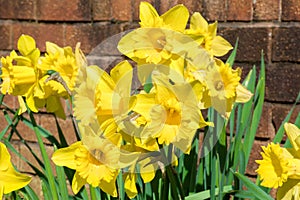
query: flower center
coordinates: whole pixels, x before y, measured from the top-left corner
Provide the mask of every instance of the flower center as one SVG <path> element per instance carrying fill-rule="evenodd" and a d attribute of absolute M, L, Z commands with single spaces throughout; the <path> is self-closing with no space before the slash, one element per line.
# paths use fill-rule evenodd
<path fill-rule="evenodd" d="M 222 81 L 218 81 L 214 83 L 216 84 L 214 85 L 216 90 L 219 91 L 223 90 L 224 88 L 224 83 Z"/>

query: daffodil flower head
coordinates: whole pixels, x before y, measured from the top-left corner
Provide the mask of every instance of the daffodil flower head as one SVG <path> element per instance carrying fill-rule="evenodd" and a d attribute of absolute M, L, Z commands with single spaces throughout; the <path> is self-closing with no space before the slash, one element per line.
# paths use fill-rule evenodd
<path fill-rule="evenodd" d="M 110 143 L 105 140 L 97 143 L 97 151 L 95 148 L 94 151 L 98 153 L 96 153 L 97 157 L 90 153 L 89 149 L 80 141 L 73 144 L 68 147 L 59 149 L 53 153 L 52 159 L 55 164 L 61 166 L 65 166 L 72 169 L 76 170 L 73 178 L 72 185 L 72 189 L 75 194 L 78 193 L 82 186 L 87 183 L 92 185 L 94 187 L 99 187 L 105 192 L 115 197 L 117 196 L 117 191 L 115 186 L 115 182 L 119 171 L 116 169 L 110 167 L 103 161 L 116 160 L 116 155 L 114 155 L 114 151 L 110 151 Z"/>
<path fill-rule="evenodd" d="M 50 70 L 57 74 L 58 78 L 52 78 L 54 79 L 49 78 L 50 81 L 47 83 L 61 96 L 68 96 L 67 92 L 72 92 L 74 89 L 79 67 L 76 62 L 75 54 L 73 52 L 71 47 L 66 47 L 62 48 L 55 44 L 50 42 L 46 42 L 46 53 L 45 57 L 42 57 L 38 67 L 40 68 L 43 74 L 47 74 Z M 76 45 L 76 48 L 79 48 L 79 45 Z"/>
<path fill-rule="evenodd" d="M 291 168 L 292 167 L 289 160 L 294 158 L 293 157 L 285 148 L 281 148 L 279 144 L 270 143 L 267 147 L 262 146 L 263 151 L 261 154 L 263 158 L 262 160 L 257 160 L 255 161 L 259 164 L 259 168 L 256 171 L 259 175 L 262 181 L 261 185 L 266 187 L 273 188 L 277 188 L 282 186 L 288 179 Z"/>
<path fill-rule="evenodd" d="M 239 98 L 237 98 L 240 94 L 238 96 L 238 91 L 242 91 L 247 90 L 242 87 L 239 82 L 240 80 L 240 69 L 238 68 L 235 70 L 230 67 L 228 63 L 224 64 L 221 60 L 216 60 L 215 64 L 211 66 L 204 71 L 205 76 L 204 81 L 206 89 L 203 94 L 202 102 L 206 108 L 211 106 L 217 110 L 220 114 L 227 118 L 229 117 L 233 104 Z M 253 96 L 245 92 L 245 96 Z M 244 97 L 243 101 L 244 100 L 249 100 L 249 98 Z M 239 97 L 240 102 L 241 101 L 242 97 Z"/>
<path fill-rule="evenodd" d="M 143 144 L 151 138 L 157 138 L 159 144 L 163 144 L 168 145 L 172 143 L 184 152 L 189 152 L 189 149 L 196 130 L 204 126 L 208 125 L 208 123 L 204 121 L 198 106 L 197 98 L 192 87 L 189 83 L 172 84 L 168 76 L 161 71 L 167 71 L 159 69 L 152 72 L 153 89 L 149 94 L 141 93 L 136 96 L 136 103 L 132 110 L 143 116 L 147 122 L 144 128 L 140 134 L 140 137 Z"/>
<path fill-rule="evenodd" d="M 217 22 L 216 22 L 212 24 L 208 24 L 208 23 L 199 12 L 195 12 L 191 17 L 190 22 L 190 29 L 187 29 L 184 33 L 188 35 L 196 41 L 197 41 L 199 45 L 206 49 L 211 55 L 216 56 L 222 56 L 226 54 L 227 52 L 233 48 L 230 43 L 220 36 L 217 36 Z"/>
<path fill-rule="evenodd" d="M 14 167 L 11 162 L 9 153 L 6 147 L 3 143 L 0 142 L 0 199 L 2 199 L 3 194 L 7 194 L 11 192 L 19 189 L 26 186 L 26 185 L 30 183 L 31 179 L 32 178 L 28 176 L 20 173 L 15 170 Z"/>

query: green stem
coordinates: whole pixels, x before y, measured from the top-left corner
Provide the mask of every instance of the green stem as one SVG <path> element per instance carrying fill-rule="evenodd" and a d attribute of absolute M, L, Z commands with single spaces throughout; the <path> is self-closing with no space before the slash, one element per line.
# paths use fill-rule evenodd
<path fill-rule="evenodd" d="M 41 134 L 37 126 L 37 124 L 34 118 L 32 111 L 27 107 L 28 113 L 30 117 L 33 127 L 35 133 L 38 141 L 39 147 L 41 151 L 42 157 L 45 164 L 45 166 L 46 176 L 49 182 L 50 188 L 52 195 L 53 200 L 58 200 L 58 196 L 55 183 L 54 175 L 51 168 L 50 161 L 50 160 L 47 154 L 46 149 L 43 142 Z"/>

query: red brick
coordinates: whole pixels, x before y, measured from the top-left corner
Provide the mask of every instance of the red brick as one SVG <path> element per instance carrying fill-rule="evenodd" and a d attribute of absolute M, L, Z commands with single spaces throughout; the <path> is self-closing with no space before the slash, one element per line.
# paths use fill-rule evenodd
<path fill-rule="evenodd" d="M 0 57 L 4 57 L 10 54 L 11 51 L 7 50 L 0 50 Z M 0 35 L 0 37 L 1 37 L 1 36 Z"/>
<path fill-rule="evenodd" d="M 144 1 L 148 2 L 154 6 L 155 6 L 155 0 L 132 0 L 134 1 L 133 5 L 134 5 L 133 9 L 132 13 L 133 11 L 133 20 L 139 20 L 139 13 L 140 15 L 139 9 L 140 3 Z"/>
<path fill-rule="evenodd" d="M 37 140 L 35 132 L 33 130 L 20 120 L 17 126 L 17 130 L 24 140 L 32 142 L 36 142 Z M 34 116 L 36 123 L 39 123 L 40 117 L 38 114 L 34 114 Z M 29 118 L 28 114 L 24 113 L 23 112 L 22 116 L 27 119 L 29 120 Z M 14 133 L 13 139 L 18 140 L 20 140 L 20 138 Z"/>
<path fill-rule="evenodd" d="M 120 21 L 131 21 L 132 19 L 132 13 L 131 0 L 113 0 L 112 2 L 111 0 L 112 14 L 113 19 Z"/>
<path fill-rule="evenodd" d="M 63 46 L 64 42 L 64 33 L 63 26 L 62 24 L 58 24 L 28 23 L 14 23 L 13 26 L 14 33 L 13 36 L 14 47 L 16 50 L 17 46 L 17 42 L 19 37 L 23 34 L 27 34 L 31 36 L 36 40 L 37 46 L 41 51 L 45 51 L 45 42 L 48 41 L 53 42 L 60 46 Z"/>
<path fill-rule="evenodd" d="M 3 50 L 11 49 L 12 47 L 11 43 L 12 41 L 11 42 L 12 29 L 12 25 L 8 23 L 0 23 L 0 34 L 1 32 L 0 37 L 0 49 Z"/>
<path fill-rule="evenodd" d="M 18 100 L 16 96 L 10 95 L 5 95 L 3 100 L 3 104 L 4 102 L 9 108 L 14 109 L 19 107 L 18 104 Z"/>
<path fill-rule="evenodd" d="M 279 20 L 279 13 L 280 1 L 276 0 L 256 0 L 255 4 L 254 5 L 254 13 L 253 13 L 255 21 L 256 20 Z"/>
<path fill-rule="evenodd" d="M 290 111 L 292 107 L 292 105 L 284 104 L 275 104 L 274 102 L 273 106 L 272 115 L 272 120 L 274 124 L 276 130 L 277 132 L 279 128 L 285 118 Z M 289 121 L 290 123 L 294 123 L 296 119 L 296 118 L 300 112 L 300 105 L 297 105 L 294 111 L 291 116 L 290 120 Z"/>
<path fill-rule="evenodd" d="M 226 13 L 227 13 L 227 20 L 230 21 L 251 21 L 252 19 L 252 1 L 246 0 L 228 0 L 228 6 L 227 4 L 228 9 Z"/>
<path fill-rule="evenodd" d="M 300 78 L 300 69 L 298 65 L 297 64 L 277 63 L 269 67 L 268 65 L 266 68 L 266 94 L 265 99 L 269 101 L 276 102 L 294 102 L 300 90 L 300 86 L 299 82 Z"/>
<path fill-rule="evenodd" d="M 39 198 L 39 199 L 43 199 L 44 197 L 43 191 L 42 189 L 41 180 L 39 176 L 32 176 L 31 174 L 32 178 L 32 179 L 30 183 L 29 184 L 29 185 L 34 191 Z"/>
<path fill-rule="evenodd" d="M 254 171 L 258 168 L 258 164 L 254 161 L 257 160 L 261 160 L 262 158 L 260 152 L 262 151 L 261 146 L 268 146 L 266 145 L 270 142 L 266 141 L 259 141 L 255 140 L 253 144 L 253 146 L 251 151 L 250 156 L 246 170 L 246 174 L 252 175 L 256 175 L 258 174 Z"/>
<path fill-rule="evenodd" d="M 233 27 L 229 25 L 228 27 L 221 28 L 219 29 L 220 35 L 221 35 L 233 45 L 234 45 L 237 39 L 238 38 L 239 38 L 239 42 L 238 47 L 236 58 L 236 62 L 242 61 L 245 62 L 259 62 L 261 58 L 261 53 L 262 49 L 265 53 L 268 58 L 268 54 L 269 32 L 272 31 L 268 28 L 245 27 Z"/>
<path fill-rule="evenodd" d="M 258 129 L 256 135 L 257 138 L 270 139 L 272 139 L 275 135 L 275 129 L 272 123 L 272 104 L 268 103 L 264 103 L 263 108 L 262 114 Z"/>
<path fill-rule="evenodd" d="M 159 9 L 159 13 L 162 14 L 164 13 L 173 7 L 179 4 L 183 4 L 189 11 L 192 16 L 193 11 L 194 12 L 201 12 L 202 10 L 203 9 L 199 8 L 199 2 L 201 1 L 193 0 L 161 0 L 160 3 Z"/>
<path fill-rule="evenodd" d="M 19 148 L 20 148 L 19 152 L 30 162 L 36 167 L 41 170 L 41 168 L 36 159 L 32 154 L 28 148 L 23 144 L 19 143 Z M 20 171 L 30 173 L 34 173 L 34 171 L 25 161 L 21 160 L 20 160 L 18 168 Z M 43 161 L 38 143 L 29 143 L 29 145 L 32 150 L 43 163 Z M 50 159 L 54 151 L 52 146 L 45 146 L 47 155 L 48 155 Z M 55 172 L 54 168 L 56 167 L 52 161 L 51 164 L 53 172 Z"/>
<path fill-rule="evenodd" d="M 219 0 L 204 0 L 203 2 L 202 0 L 202 5 L 203 11 L 201 14 L 209 21 L 224 21 L 226 17 L 226 12 L 224 12 L 226 5 L 225 7 L 225 2 L 227 1 Z"/>
<path fill-rule="evenodd" d="M 111 36 L 120 32 L 121 32 L 121 28 L 120 25 L 116 24 L 109 24 L 111 25 L 100 23 L 95 23 L 91 24 L 78 24 L 68 25 L 67 24 L 65 33 L 66 35 L 66 44 L 74 47 L 77 42 L 81 42 L 81 48 L 86 54 L 90 52 L 92 49 L 99 45 L 104 40 Z"/>
<path fill-rule="evenodd" d="M 0 0 L 0 6 L 1 4 L 0 11 L 0 18 L 5 19 L 36 19 L 35 12 L 35 0 L 8 0 L 10 1 L 4 0 Z"/>
<path fill-rule="evenodd" d="M 53 21 L 90 21 L 91 19 L 91 5 L 89 1 L 81 0 L 74 0 L 70 1 L 66 0 L 44 0 L 42 1 L 37 1 L 37 16 L 38 20 Z"/>
<path fill-rule="evenodd" d="M 97 21 L 104 20 L 110 20 L 111 18 L 112 13 L 111 0 L 100 0 L 102 1 L 97 0 L 93 0 L 93 5 L 92 3 L 93 9 L 93 20 Z"/>
<path fill-rule="evenodd" d="M 300 28 L 298 27 L 291 27 L 289 28 L 275 28 L 273 32 L 273 47 L 272 52 L 273 50 L 272 56 L 272 60 L 275 61 L 294 61 L 299 62 L 300 60 L 300 53 L 299 48 L 300 50 L 300 43 L 297 41 L 300 41 L 300 36 L 299 31 L 300 33 Z"/>
<path fill-rule="evenodd" d="M 71 144 L 77 141 L 71 118 L 68 117 L 66 120 L 60 119 L 58 119 L 58 122 L 68 144 Z M 49 114 L 42 114 L 40 118 L 40 120 L 39 125 L 44 128 L 48 131 L 60 142 L 58 131 L 55 120 L 54 116 Z M 51 144 L 48 139 L 43 138 L 44 143 L 49 144 Z"/>
<path fill-rule="evenodd" d="M 290 0 L 288 1 L 282 1 L 282 20 L 285 21 L 300 21 L 300 5 L 299 0 Z"/>

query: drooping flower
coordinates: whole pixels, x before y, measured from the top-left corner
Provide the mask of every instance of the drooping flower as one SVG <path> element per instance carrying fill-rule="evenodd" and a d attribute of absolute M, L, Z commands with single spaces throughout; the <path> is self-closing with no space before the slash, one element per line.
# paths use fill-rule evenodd
<path fill-rule="evenodd" d="M 210 24 L 202 17 L 200 13 L 196 12 L 191 16 L 190 23 L 190 29 L 185 30 L 185 34 L 189 35 L 191 37 L 196 41 L 197 41 L 199 45 L 205 48 L 211 55 L 216 56 L 221 56 L 225 55 L 228 51 L 232 49 L 232 48 L 231 44 L 222 37 L 221 36 L 217 36 L 217 22 Z"/>
<path fill-rule="evenodd" d="M 114 197 L 118 196 L 117 195 L 117 191 L 115 185 L 115 183 L 119 170 L 114 168 L 111 168 L 108 163 L 117 162 L 118 158 L 113 149 L 115 149 L 113 145 L 107 140 L 98 138 L 97 142 L 93 143 L 97 145 L 95 149 L 97 152 L 98 158 L 91 154 L 87 147 L 80 141 L 73 144 L 68 147 L 59 149 L 53 153 L 52 159 L 55 164 L 61 166 L 65 166 L 76 171 L 73 178 L 72 185 L 72 190 L 76 195 L 84 184 L 90 184 L 94 187 L 99 187 L 105 192 L 109 194 Z"/>
<path fill-rule="evenodd" d="M 58 95 L 66 97 L 71 94 L 74 89 L 77 76 L 78 72 L 78 65 L 76 62 L 75 55 L 73 52 L 71 47 L 66 47 L 62 48 L 55 44 L 50 42 L 46 42 L 46 53 L 45 57 L 42 57 L 40 63 L 38 67 L 41 69 L 43 74 L 48 74 L 54 78 L 48 77 L 48 84 L 52 86 L 53 90 L 57 91 Z M 58 81 L 62 84 L 52 84 Z M 79 48 L 78 44 L 75 48 Z M 54 77 L 56 74 L 57 78 Z M 77 49 L 74 50 L 77 51 Z"/>
<path fill-rule="evenodd" d="M 3 143 L 0 142 L 0 199 L 2 199 L 3 194 L 7 194 L 11 192 L 19 189 L 27 185 L 31 181 L 31 177 L 28 176 L 20 173 L 15 170 L 11 162 L 9 153 L 6 147 Z"/>
<path fill-rule="evenodd" d="M 1 59 L 2 65 L 2 77 L 4 81 L 1 86 L 1 92 L 11 94 L 17 96 L 23 96 L 28 106 L 33 112 L 37 112 L 41 107 L 46 107 L 47 111 L 53 113 L 62 118 L 66 118 L 60 101 L 60 97 L 67 98 L 70 94 L 67 90 L 71 89 L 72 90 L 74 86 L 74 81 L 77 74 L 77 66 L 71 48 L 67 47 L 64 50 L 64 56 L 61 55 L 62 48 L 59 47 L 51 43 L 47 43 L 47 51 L 57 55 L 59 58 L 50 60 L 50 56 L 41 59 L 39 50 L 36 46 L 35 40 L 31 37 L 27 35 L 22 35 L 18 41 L 18 49 L 21 55 L 19 55 L 14 51 L 11 52 L 10 56 Z M 21 105 L 24 102 L 20 102 Z"/>

